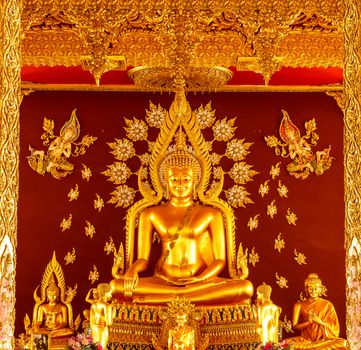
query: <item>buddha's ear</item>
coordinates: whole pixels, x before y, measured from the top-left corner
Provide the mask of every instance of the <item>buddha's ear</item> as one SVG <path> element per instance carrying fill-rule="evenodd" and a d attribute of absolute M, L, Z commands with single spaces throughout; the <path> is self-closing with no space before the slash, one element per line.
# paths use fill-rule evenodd
<path fill-rule="evenodd" d="M 167 184 L 165 185 L 164 196 L 167 201 L 170 197 L 169 189 L 169 185 Z"/>
<path fill-rule="evenodd" d="M 193 185 L 193 192 L 192 190 L 193 194 L 193 199 L 196 200 L 197 198 L 197 189 L 198 191 L 197 185 L 195 182 Z"/>

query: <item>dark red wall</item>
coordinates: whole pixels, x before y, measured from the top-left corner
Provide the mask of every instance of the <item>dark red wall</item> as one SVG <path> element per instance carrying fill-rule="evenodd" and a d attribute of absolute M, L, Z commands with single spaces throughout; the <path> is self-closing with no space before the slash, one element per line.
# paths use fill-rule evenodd
<path fill-rule="evenodd" d="M 343 169 L 343 118 L 341 112 L 332 98 L 323 93 L 219 93 L 188 95 L 192 109 L 211 100 L 218 119 L 237 117 L 237 137 L 254 143 L 246 160 L 259 174 L 246 186 L 254 203 L 236 210 L 237 220 L 237 243 L 242 241 L 245 248 L 255 248 L 260 256 L 260 262 L 254 267 L 250 265 L 250 279 L 255 287 L 264 282 L 273 285 L 272 299 L 283 308 L 283 315 L 291 319 L 292 306 L 303 289 L 303 280 L 309 272 L 318 272 L 328 290 L 328 297 L 335 305 L 341 324 L 341 335 L 345 337 L 345 281 Z M 125 137 L 123 118 L 144 118 L 150 100 L 168 109 L 173 98 L 171 94 L 99 92 L 35 92 L 24 98 L 21 108 L 20 184 L 17 275 L 16 336 L 23 331 L 23 319 L 26 313 L 31 316 L 34 303 L 33 294 L 54 251 L 64 270 L 67 285 L 72 286 L 77 282 L 78 292 L 73 302 L 74 316 L 88 306 L 84 301 L 87 291 L 98 283 L 111 281 L 112 256 L 104 253 L 104 245 L 111 235 L 117 247 L 124 238 L 125 210 L 109 204 L 99 213 L 92 207 L 96 192 L 107 201 L 115 187 L 102 173 L 114 160 L 107 143 Z M 331 168 L 321 176 L 311 174 L 306 180 L 297 180 L 286 172 L 287 159 L 277 157 L 272 149 L 267 147 L 263 136 L 278 135 L 278 129 L 282 116 L 281 109 L 285 109 L 304 135 L 304 122 L 312 118 L 316 119 L 320 139 L 314 151 L 332 146 L 331 154 L 335 158 Z M 28 147 L 46 150 L 40 139 L 43 117 L 54 119 L 56 135 L 75 107 L 81 127 L 81 136 L 88 134 L 99 137 L 94 145 L 90 147 L 85 155 L 69 159 L 75 166 L 74 173 L 61 180 L 56 180 L 49 174 L 42 176 L 33 171 L 27 163 Z M 269 170 L 276 162 L 281 162 L 281 180 L 289 189 L 288 198 L 280 198 L 276 190 L 278 179 L 270 182 L 271 192 L 263 199 L 258 193 L 259 184 L 270 178 Z M 288 207 L 299 216 L 296 227 L 289 225 L 284 216 Z M 287 245 L 281 254 L 273 248 L 275 239 L 281 232 Z M 247 227 L 248 218 L 260 213 L 259 228 L 251 232 Z M 267 206 L 275 198 L 279 214 L 273 219 L 266 215 Z M 96 227 L 96 233 L 92 240 L 84 234 L 85 219 L 89 221 Z M 94 264 L 100 273 L 99 281 L 92 286 L 87 277 Z M 71 212 L 73 216 L 73 226 L 63 233 L 59 225 Z M 307 265 L 299 266 L 294 260 L 294 249 L 305 254 L 307 258 Z M 69 191 L 77 183 L 79 187 L 80 195 L 77 201 L 69 202 L 67 196 Z M 288 279 L 289 289 L 281 289 L 275 282 L 275 272 Z M 80 177 L 83 163 L 92 170 L 93 175 L 88 183 Z M 64 256 L 75 247 L 77 258 L 74 264 L 65 265 Z M 153 131 L 151 138 L 156 136 Z"/>

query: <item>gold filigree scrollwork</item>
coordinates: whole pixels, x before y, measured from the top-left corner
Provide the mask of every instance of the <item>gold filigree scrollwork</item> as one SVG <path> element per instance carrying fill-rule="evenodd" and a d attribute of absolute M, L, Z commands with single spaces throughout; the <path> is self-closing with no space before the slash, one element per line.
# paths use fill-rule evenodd
<path fill-rule="evenodd" d="M 355 253 L 360 255 L 361 223 L 360 202 L 361 184 L 359 175 L 361 167 L 361 132 L 360 128 L 361 122 L 361 94 L 359 88 L 361 81 L 361 29 L 359 24 L 361 19 L 361 11 L 359 1 L 355 0 L 345 0 L 346 8 L 344 23 L 344 46 L 345 50 L 344 71 L 345 102 L 344 117 L 344 152 L 345 156 L 344 160 L 345 174 L 345 245 L 346 251 L 347 311 L 347 336 L 351 349 L 359 349 L 361 329 L 360 314 L 360 303 L 359 288 L 355 288 L 355 282 L 357 283 L 361 270 L 360 263 L 355 263 Z"/>
<path fill-rule="evenodd" d="M 42 65 L 80 65 L 92 71 L 98 83 L 102 73 L 112 69 L 125 69 L 126 65 L 156 67 L 179 67 L 187 62 L 196 67 L 233 66 L 262 73 L 267 83 L 273 73 L 283 66 L 342 66 L 342 37 L 340 33 L 344 8 L 343 0 L 334 0 L 329 2 L 280 0 L 271 3 L 267 0 L 258 1 L 242 0 L 236 3 L 227 1 L 221 8 L 213 2 L 197 0 L 190 3 L 182 1 L 143 1 L 130 0 L 119 2 L 114 0 L 98 4 L 85 3 L 80 5 L 74 0 L 65 2 L 51 1 L 42 2 L 29 0 L 24 5 L 23 26 L 26 35 L 23 44 L 23 62 L 27 64 Z"/>
<path fill-rule="evenodd" d="M 124 56 L 118 56 L 109 58 L 110 54 L 110 49 L 115 38 L 121 34 L 122 24 L 126 22 L 126 16 L 129 10 L 121 6 L 115 6 L 118 1 L 107 1 L 106 3 L 100 2 L 87 2 L 87 7 L 81 4 L 69 7 L 65 9 L 66 17 L 75 25 L 76 31 L 82 39 L 85 45 L 85 49 L 88 55 L 83 57 L 84 62 L 83 67 L 91 72 L 95 80 L 98 86 L 102 75 L 109 70 L 120 69 L 126 69 L 126 65 Z"/>
<path fill-rule="evenodd" d="M 15 248 L 17 244 L 17 208 L 19 184 L 19 108 L 21 99 L 20 82 L 20 55 L 21 33 L 20 23 L 21 15 L 20 2 L 15 0 L 6 0 L 1 2 L 0 11 L 0 33 L 1 37 L 0 44 L 0 246 L 1 268 L 0 273 L 2 289 L 7 283 L 6 292 L 2 290 L 0 300 L 1 305 L 0 328 L 1 348 L 11 349 L 14 345 L 13 339 L 15 316 L 15 273 L 16 259 Z"/>

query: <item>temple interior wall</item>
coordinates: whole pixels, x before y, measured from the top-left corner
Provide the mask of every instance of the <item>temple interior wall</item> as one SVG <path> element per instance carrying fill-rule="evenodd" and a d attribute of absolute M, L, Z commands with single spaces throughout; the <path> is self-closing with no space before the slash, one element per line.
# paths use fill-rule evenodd
<path fill-rule="evenodd" d="M 333 98 L 323 93 L 308 92 L 274 93 L 249 92 L 245 93 L 233 93 L 189 94 L 188 99 L 193 110 L 211 101 L 217 120 L 235 118 L 235 136 L 253 144 L 245 161 L 259 173 L 245 186 L 253 202 L 235 210 L 236 220 L 236 242 L 259 254 L 259 263 L 249 265 L 249 278 L 256 287 L 264 281 L 273 287 L 272 300 L 283 308 L 281 318 L 291 319 L 293 305 L 303 290 L 303 280 L 309 272 L 317 272 L 327 288 L 327 298 L 335 304 L 341 326 L 340 337 L 345 337 L 345 288 L 343 142 L 343 115 Z M 104 247 L 111 236 L 117 248 L 121 242 L 125 243 L 125 219 L 126 209 L 107 204 L 100 212 L 94 209 L 93 202 L 97 194 L 107 202 L 116 187 L 102 174 L 115 160 L 107 143 L 125 137 L 125 119 L 144 119 L 150 102 L 168 109 L 173 98 L 172 94 L 128 92 L 43 92 L 38 91 L 24 97 L 20 111 L 20 134 L 21 146 L 19 166 L 20 175 L 16 288 L 16 337 L 24 331 L 23 319 L 26 313 L 31 317 L 34 304 L 33 292 L 41 282 L 42 274 L 54 251 L 63 268 L 67 285 L 72 287 L 77 283 L 78 291 L 73 303 L 74 317 L 89 306 L 84 300 L 88 290 L 101 282 L 110 282 L 113 256 L 105 254 Z M 44 116 L 55 121 L 55 134 L 59 135 L 60 128 L 69 118 L 73 109 L 77 109 L 81 130 L 80 138 L 87 134 L 98 137 L 97 141 L 82 156 L 68 158 L 74 166 L 73 173 L 58 181 L 48 173 L 42 176 L 30 168 L 26 158 L 29 154 L 29 145 L 36 149 L 47 150 L 40 139 Z M 319 139 L 313 151 L 322 150 L 331 144 L 332 166 L 323 175 L 317 176 L 313 173 L 303 180 L 292 177 L 287 171 L 286 167 L 290 160 L 276 155 L 263 138 L 271 134 L 279 137 L 278 130 L 282 116 L 281 110 L 287 111 L 293 122 L 300 129 L 301 135 L 305 134 L 304 123 L 315 117 Z M 285 248 L 279 253 L 274 247 L 274 242 L 280 232 L 285 242 Z M 252 231 L 247 227 L 248 219 L 258 214 L 259 218 L 258 228 Z M 67 218 L 72 213 L 72 227 L 68 230 L 62 231 L 60 224 L 63 218 Z M 268 180 L 270 189 L 269 194 L 262 198 L 258 192 L 259 186 Z M 280 177 L 272 179 L 269 173 L 271 166 L 280 162 Z M 81 177 L 82 163 L 91 169 L 92 176 L 88 182 Z M 296 225 L 290 225 L 285 218 L 288 208 L 297 215 Z M 85 235 L 86 220 L 95 226 L 96 232 L 92 238 Z M 79 189 L 79 199 L 69 202 L 68 192 L 77 185 Z M 277 190 L 279 180 L 288 188 L 287 198 L 280 197 Z M 295 250 L 306 255 L 306 264 L 300 265 L 294 260 Z M 278 212 L 272 219 L 267 213 L 267 206 L 274 200 Z M 65 264 L 64 258 L 74 247 L 76 256 L 75 263 Z M 214 141 L 212 150 L 221 154 L 225 152 L 224 143 Z M 89 278 L 89 273 L 95 266 L 100 278 L 92 284 Z M 287 279 L 288 288 L 279 288 L 276 275 Z M 139 159 L 132 159 L 127 166 L 134 171 L 139 165 Z M 158 130 L 153 128 L 148 131 L 149 140 L 154 141 Z M 138 142 L 138 153 L 144 153 L 147 147 L 146 142 Z M 128 185 L 136 188 L 137 180 L 133 174 Z M 224 158 L 221 163 L 228 169 L 233 165 Z M 211 130 L 205 130 L 206 138 L 212 138 Z M 225 187 L 232 185 L 226 175 Z M 155 243 L 153 252 L 160 251 Z"/>

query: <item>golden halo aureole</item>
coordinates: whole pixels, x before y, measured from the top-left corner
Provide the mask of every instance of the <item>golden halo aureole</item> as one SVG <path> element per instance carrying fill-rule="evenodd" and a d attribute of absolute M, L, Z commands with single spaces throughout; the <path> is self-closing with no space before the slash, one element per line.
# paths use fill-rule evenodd
<path fill-rule="evenodd" d="M 232 71 L 226 68 L 219 66 L 211 66 L 209 67 L 189 67 L 184 77 L 185 82 L 184 91 L 211 91 L 226 85 L 233 75 Z M 174 91 L 177 77 L 172 68 L 164 67 L 160 67 L 138 66 L 128 71 L 128 76 L 134 81 L 135 85 L 143 88 L 147 90 L 164 91 Z"/>

